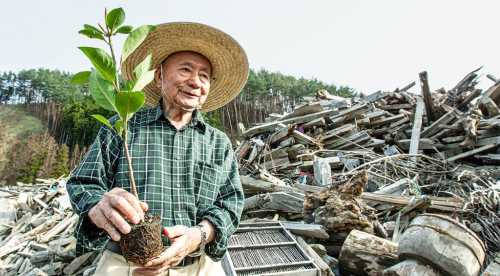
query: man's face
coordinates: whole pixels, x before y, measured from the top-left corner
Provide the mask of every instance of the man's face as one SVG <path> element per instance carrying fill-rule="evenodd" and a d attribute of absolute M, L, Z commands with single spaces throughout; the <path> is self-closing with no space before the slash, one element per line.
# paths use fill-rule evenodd
<path fill-rule="evenodd" d="M 163 77 L 161 77 L 161 65 L 157 68 L 156 75 L 157 86 L 161 89 L 162 81 L 164 90 L 161 97 L 165 97 L 163 93 L 167 94 L 170 99 L 180 106 L 187 108 L 195 108 L 201 106 L 205 101 L 208 95 L 210 87 L 211 66 L 208 60 L 200 54 L 192 52 L 178 52 L 168 57 L 163 64 Z"/>

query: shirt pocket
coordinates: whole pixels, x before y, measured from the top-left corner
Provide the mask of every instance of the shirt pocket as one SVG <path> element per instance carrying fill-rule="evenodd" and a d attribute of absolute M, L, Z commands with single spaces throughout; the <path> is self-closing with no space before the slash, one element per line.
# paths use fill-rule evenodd
<path fill-rule="evenodd" d="M 222 171 L 222 167 L 218 165 L 200 161 L 195 163 L 194 170 L 194 190 L 195 194 L 196 204 L 213 204 L 218 196 Z"/>

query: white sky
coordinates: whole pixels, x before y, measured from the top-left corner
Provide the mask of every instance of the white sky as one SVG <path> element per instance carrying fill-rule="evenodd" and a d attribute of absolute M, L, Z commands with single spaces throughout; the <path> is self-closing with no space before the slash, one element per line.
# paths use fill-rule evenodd
<path fill-rule="evenodd" d="M 433 0 L 407 1 L 357 0 L 343 1 L 295 1 L 289 0 L 213 1 L 115 1 L 28 0 L 24 1 L 3 1 L 0 10 L 0 21 L 2 28 L 0 44 L 0 72 L 11 70 L 16 73 L 23 69 L 39 68 L 58 69 L 74 73 L 90 69 L 90 63 L 77 46 L 88 46 L 108 49 L 104 42 L 89 39 L 77 33 L 86 24 L 96 25 L 104 22 L 104 6 L 109 10 L 121 6 L 128 16 L 124 24 L 136 27 L 146 24 L 156 24 L 174 21 L 191 21 L 203 23 L 220 29 L 234 37 L 245 48 L 252 69 L 264 68 L 297 77 L 316 78 L 327 83 L 347 85 L 367 94 L 380 90 L 391 91 L 398 87 L 402 88 L 413 81 L 417 81 L 417 85 L 409 91 L 419 93 L 418 72 L 428 71 L 431 91 L 443 87 L 448 90 L 452 88 L 469 72 L 484 65 L 478 88 L 486 89 L 494 83 L 485 77 L 488 73 L 500 78 L 499 32 L 500 28 L 500 1 L 439 1 Z M 121 46 L 125 36 L 115 41 Z M 116 52 L 121 53 L 121 48 L 117 47 Z"/>

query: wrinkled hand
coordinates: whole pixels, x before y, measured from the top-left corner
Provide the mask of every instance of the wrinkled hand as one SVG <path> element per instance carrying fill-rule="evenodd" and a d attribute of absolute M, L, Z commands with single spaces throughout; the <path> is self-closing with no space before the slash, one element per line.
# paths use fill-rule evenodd
<path fill-rule="evenodd" d="M 144 267 L 135 269 L 132 275 L 158 275 L 179 264 L 187 254 L 198 249 L 202 240 L 202 234 L 200 228 L 189 228 L 185 226 L 178 225 L 173 227 L 165 227 L 163 230 L 164 235 L 171 240 L 171 246 L 157 257 L 157 258 L 147 263 Z"/>
<path fill-rule="evenodd" d="M 131 229 L 130 225 L 125 221 L 124 217 L 128 218 L 133 224 L 139 223 L 144 217 L 144 213 L 148 208 L 147 204 L 138 201 L 131 193 L 119 188 L 115 188 L 104 194 L 103 198 L 94 206 L 89 211 L 88 215 L 92 223 L 108 232 L 111 238 L 115 241 L 120 241 L 120 233 L 116 230 L 118 229 L 125 234 L 129 233 Z"/>

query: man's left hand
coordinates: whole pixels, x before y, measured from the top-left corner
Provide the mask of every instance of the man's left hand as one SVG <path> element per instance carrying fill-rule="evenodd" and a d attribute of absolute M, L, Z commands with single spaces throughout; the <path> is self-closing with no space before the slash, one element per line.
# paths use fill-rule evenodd
<path fill-rule="evenodd" d="M 173 227 L 165 227 L 163 230 L 164 235 L 171 240 L 171 246 L 157 257 L 157 258 L 147 263 L 144 267 L 133 270 L 133 275 L 156 275 L 161 274 L 179 264 L 187 254 L 197 250 L 201 244 L 202 238 L 202 234 L 200 228 L 189 228 L 185 226 L 178 225 Z"/>

